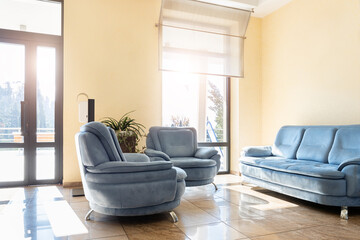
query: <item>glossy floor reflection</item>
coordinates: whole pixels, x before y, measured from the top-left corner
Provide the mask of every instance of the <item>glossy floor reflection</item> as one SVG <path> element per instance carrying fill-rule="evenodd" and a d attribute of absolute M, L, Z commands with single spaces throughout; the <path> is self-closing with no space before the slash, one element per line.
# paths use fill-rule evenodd
<path fill-rule="evenodd" d="M 174 210 L 179 218 L 179 222 L 175 224 L 171 222 L 168 214 L 160 214 L 142 217 L 115 217 L 94 213 L 91 217 L 91 221 L 84 221 L 84 217 L 89 209 L 89 205 L 84 197 L 71 197 L 71 189 L 65 189 L 60 186 L 50 186 L 0 189 L 0 239 L 111 239 L 115 240 L 138 239 L 214 239 L 218 240 L 223 239 L 325 239 L 360 239 L 360 208 L 349 208 L 350 219 L 346 221 L 339 218 L 340 209 L 336 207 L 327 207 L 303 201 L 250 185 L 240 185 L 240 177 L 232 175 L 220 175 L 215 179 L 220 189 L 215 192 L 214 187 L 210 185 L 199 187 L 187 188 L 180 206 Z"/>

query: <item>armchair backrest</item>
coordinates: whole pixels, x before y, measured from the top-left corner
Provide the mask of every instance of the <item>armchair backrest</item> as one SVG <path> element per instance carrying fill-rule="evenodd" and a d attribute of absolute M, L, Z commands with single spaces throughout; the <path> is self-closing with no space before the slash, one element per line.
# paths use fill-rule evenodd
<path fill-rule="evenodd" d="M 186 128 L 164 127 L 151 127 L 147 136 L 146 143 L 147 147 L 153 149 L 164 152 L 171 157 L 193 157 L 197 149 L 197 134 L 195 128 Z"/>
<path fill-rule="evenodd" d="M 112 129 L 107 128 L 105 125 L 99 122 L 91 122 L 84 125 L 80 128 L 80 132 L 77 136 L 77 148 L 79 149 L 82 163 L 85 167 L 92 166 L 96 166 L 102 163 L 110 161 L 121 161 L 125 160 L 121 151 L 120 146 L 117 146 L 118 143 L 115 134 Z"/>

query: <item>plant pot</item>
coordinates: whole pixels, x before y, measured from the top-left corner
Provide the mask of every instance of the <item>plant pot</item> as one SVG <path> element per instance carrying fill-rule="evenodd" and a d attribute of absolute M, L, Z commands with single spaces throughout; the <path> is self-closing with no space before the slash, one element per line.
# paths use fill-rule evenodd
<path fill-rule="evenodd" d="M 124 153 L 136 153 L 137 140 L 136 136 L 133 132 L 125 131 L 118 131 L 117 134 L 118 140 L 121 148 Z"/>

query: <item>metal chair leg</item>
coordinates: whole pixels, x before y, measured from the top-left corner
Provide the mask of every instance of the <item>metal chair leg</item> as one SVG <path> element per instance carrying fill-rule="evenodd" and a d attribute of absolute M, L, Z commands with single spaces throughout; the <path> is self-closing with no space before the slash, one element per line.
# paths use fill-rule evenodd
<path fill-rule="evenodd" d="M 91 213 L 95 210 L 92 209 L 90 210 L 89 210 L 85 217 L 85 221 L 91 220 L 90 219 L 90 217 Z"/>
<path fill-rule="evenodd" d="M 216 192 L 218 189 L 217 185 L 213 182 L 211 183 L 214 185 L 215 189 Z"/>
<path fill-rule="evenodd" d="M 340 215 L 341 219 L 348 220 L 348 207 L 346 206 L 342 206 L 341 209 L 341 214 Z"/>
<path fill-rule="evenodd" d="M 170 211 L 169 213 L 172 219 L 173 223 L 174 223 L 178 222 L 178 218 L 174 211 Z"/>

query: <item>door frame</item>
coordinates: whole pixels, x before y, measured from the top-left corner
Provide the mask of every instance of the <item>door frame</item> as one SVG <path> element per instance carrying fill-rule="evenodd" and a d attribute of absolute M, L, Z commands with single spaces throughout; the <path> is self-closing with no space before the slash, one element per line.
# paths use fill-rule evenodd
<path fill-rule="evenodd" d="M 24 99 L 25 102 L 30 99 L 35 99 L 33 103 L 26 107 L 25 111 L 29 118 L 35 120 L 27 123 L 29 125 L 27 129 L 31 129 L 36 131 L 36 84 L 36 79 L 31 79 L 36 77 L 36 65 L 36 50 L 37 46 L 52 47 L 56 48 L 56 59 L 55 104 L 55 142 L 36 143 L 36 134 L 30 134 L 34 139 L 28 139 L 29 135 L 24 137 L 24 143 L 0 143 L 0 148 L 24 148 L 24 181 L 10 182 L 0 182 L 0 187 L 7 187 L 22 186 L 38 184 L 53 184 L 62 183 L 63 177 L 63 34 L 59 36 L 17 31 L 12 30 L 0 29 L 0 42 L 19 44 L 25 45 L 25 76 Z M 52 180 L 36 180 L 36 147 L 55 147 L 55 178 Z M 63 23 L 62 25 L 62 34 L 63 32 Z M 63 4 L 62 11 L 63 13 Z"/>

